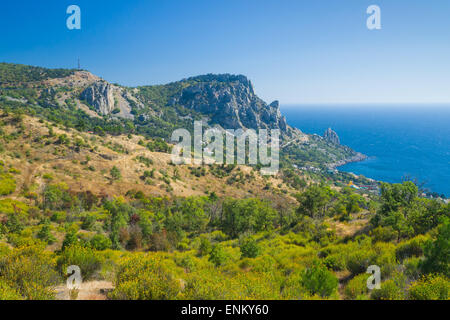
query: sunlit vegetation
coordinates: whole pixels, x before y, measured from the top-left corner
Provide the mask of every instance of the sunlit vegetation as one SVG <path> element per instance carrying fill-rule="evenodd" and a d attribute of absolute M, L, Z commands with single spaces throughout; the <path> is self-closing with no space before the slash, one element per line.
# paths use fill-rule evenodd
<path fill-rule="evenodd" d="M 173 198 L 148 197 L 141 193 L 128 193 L 127 198 L 103 199 L 70 192 L 65 185 L 49 183 L 45 188 L 36 207 L 12 200 L 0 200 L 0 210 L 4 216 L 1 226 L 1 238 L 14 247 L 0 246 L 0 297 L 6 299 L 18 298 L 33 299 L 55 298 L 50 284 L 63 280 L 68 265 L 79 265 L 86 280 L 107 278 L 113 280 L 116 289 L 108 296 L 112 299 L 374 299 L 447 299 L 449 294 L 448 268 L 449 222 L 449 206 L 434 200 L 425 201 L 417 197 L 416 188 L 408 183 L 400 185 L 384 185 L 379 208 L 365 232 L 346 239 L 338 237 L 328 223 L 330 218 L 338 218 L 341 213 L 336 211 L 336 203 L 346 204 L 345 211 L 358 212 L 354 207 L 364 208 L 366 203 L 349 191 L 338 192 L 325 186 L 312 185 L 298 196 L 299 204 L 290 211 L 290 217 L 279 217 L 282 213 L 273 208 L 270 203 L 255 198 L 243 199 L 220 198 L 216 196 Z M 367 290 L 367 267 L 374 264 L 381 267 L 382 282 L 380 290 Z M 64 235 L 60 250 L 52 252 L 43 249 Z M 416 222 L 426 218 L 429 223 L 416 228 Z M 399 211 L 404 219 L 389 219 L 390 215 L 396 216 Z M 402 214 L 412 206 L 415 214 Z M 392 234 L 386 238 L 379 234 Z M 347 274 L 344 279 L 339 274 Z"/>
<path fill-rule="evenodd" d="M 135 122 L 107 117 L 91 117 L 74 105 L 73 98 L 63 100 L 66 107 L 60 108 L 57 95 L 66 92 L 67 88 L 16 87 L 18 82 L 29 82 L 69 75 L 72 71 L 29 69 L 20 66 L 0 64 L 0 170 L 0 299 L 56 299 L 55 286 L 64 284 L 68 265 L 80 266 L 84 281 L 102 280 L 113 283 L 114 289 L 106 295 L 111 299 L 449 299 L 449 283 L 450 205 L 441 199 L 422 198 L 418 186 L 409 181 L 399 184 L 381 184 L 380 193 L 357 190 L 348 187 L 349 182 L 366 183 L 366 178 L 347 174 L 301 171 L 290 165 L 316 165 L 331 157 L 338 160 L 353 153 L 350 149 L 336 149 L 320 139 L 312 138 L 314 146 L 288 146 L 282 155 L 282 171 L 273 181 L 258 175 L 256 167 L 243 169 L 236 165 L 224 165 L 177 167 L 160 165 L 159 154 L 145 155 L 154 152 L 171 152 L 167 134 L 178 126 L 187 128 L 198 115 L 177 105 L 168 106 L 170 98 L 197 78 L 167 85 L 136 88 L 136 93 L 144 102 L 144 108 L 131 104 Z M 44 149 L 68 165 L 81 166 L 83 174 L 100 177 L 110 187 L 118 186 L 116 194 L 92 191 L 75 179 L 81 174 L 60 164 L 48 163 L 36 150 Z M 375 264 L 381 268 L 381 289 L 369 290 L 367 268 Z M 45 132 L 32 132 L 26 125 L 25 115 L 39 118 Z M 129 157 L 130 168 L 112 162 L 112 157 L 100 153 L 97 148 L 107 148 L 124 162 Z M 171 192 L 178 182 L 193 185 L 191 193 L 174 196 Z M 194 188 L 205 181 L 212 182 L 210 190 L 202 192 Z M 22 163 L 42 165 L 42 171 L 25 170 Z M 140 134 L 137 153 L 133 153 L 132 135 Z M 61 178 L 64 173 L 75 180 L 77 188 Z M 146 117 L 143 112 L 151 107 L 159 116 Z M 125 134 L 125 142 L 117 142 L 111 137 Z M 258 180 L 262 190 L 252 189 L 251 184 Z M 155 193 L 156 188 L 168 191 L 161 194 Z M 133 172 L 136 179 L 128 179 Z M 237 191 L 231 196 L 227 190 Z"/>

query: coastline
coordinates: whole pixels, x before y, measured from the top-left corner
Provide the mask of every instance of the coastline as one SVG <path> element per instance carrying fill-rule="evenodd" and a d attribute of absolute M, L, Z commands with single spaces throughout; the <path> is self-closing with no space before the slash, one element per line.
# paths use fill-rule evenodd
<path fill-rule="evenodd" d="M 345 165 L 350 163 L 359 162 L 363 161 L 369 158 L 368 156 L 359 152 L 355 152 L 357 153 L 353 156 L 352 157 L 341 160 L 340 160 L 329 165 L 329 168 L 332 169 L 337 169 L 337 168 Z"/>

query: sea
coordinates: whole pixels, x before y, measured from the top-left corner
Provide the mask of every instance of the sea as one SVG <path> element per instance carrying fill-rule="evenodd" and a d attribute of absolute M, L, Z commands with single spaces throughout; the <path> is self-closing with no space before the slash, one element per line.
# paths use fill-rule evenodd
<path fill-rule="evenodd" d="M 342 144 L 346 145 L 368 156 L 367 160 L 360 162 L 347 164 L 337 169 L 358 174 L 381 181 L 396 183 L 402 182 L 405 178 L 414 179 L 430 191 L 450 198 L 450 105 L 439 104 L 425 105 L 412 104 L 408 105 L 352 105 L 317 105 L 283 105 L 281 110 L 289 125 L 296 127 L 306 133 L 314 133 L 322 135 L 327 128 L 331 128 L 336 131 Z"/>

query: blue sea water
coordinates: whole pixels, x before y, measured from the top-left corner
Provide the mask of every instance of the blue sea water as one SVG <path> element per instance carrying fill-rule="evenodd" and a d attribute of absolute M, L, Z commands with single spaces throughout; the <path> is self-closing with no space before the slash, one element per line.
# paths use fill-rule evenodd
<path fill-rule="evenodd" d="M 409 176 L 417 179 L 432 191 L 450 197 L 450 105 L 353 105 L 349 106 L 339 105 L 290 105 L 282 107 L 282 112 L 286 117 L 288 124 L 298 128 L 307 133 L 314 133 L 322 135 L 329 126 L 338 133 L 342 144 L 347 145 L 369 157 L 366 161 L 348 164 L 339 168 L 339 170 L 361 174 L 374 179 L 393 183 L 402 181 L 402 177 Z"/>

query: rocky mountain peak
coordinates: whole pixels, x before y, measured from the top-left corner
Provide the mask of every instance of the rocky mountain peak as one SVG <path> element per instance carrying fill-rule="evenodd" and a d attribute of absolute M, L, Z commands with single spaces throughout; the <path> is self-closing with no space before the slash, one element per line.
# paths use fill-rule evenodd
<path fill-rule="evenodd" d="M 178 104 L 209 116 L 212 124 L 217 124 L 226 129 L 242 129 L 246 128 L 261 129 L 279 129 L 284 132 L 288 131 L 285 118 L 281 114 L 278 101 L 274 101 L 269 105 L 257 96 L 254 92 L 253 86 L 250 80 L 246 77 L 242 75 L 235 75 L 225 74 L 217 75 L 209 74 L 207 75 L 190 78 L 183 81 L 187 84 L 181 92 L 173 99 L 173 104 Z"/>
<path fill-rule="evenodd" d="M 82 91 L 80 98 L 86 101 L 90 105 L 94 107 L 97 112 L 102 115 L 116 115 L 123 118 L 133 118 L 131 111 L 131 107 L 127 99 L 127 92 L 119 87 L 102 80 L 99 80 L 94 82 Z"/>
<path fill-rule="evenodd" d="M 339 137 L 335 131 L 334 131 L 330 128 L 328 128 L 325 132 L 323 136 L 324 139 L 334 144 L 338 145 L 340 144 L 340 140 Z"/>

